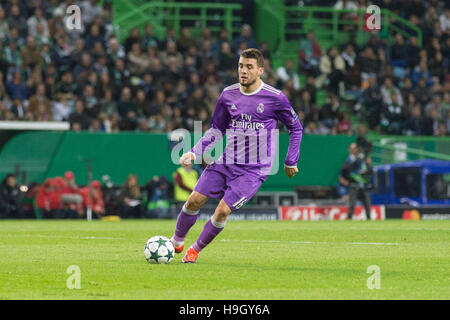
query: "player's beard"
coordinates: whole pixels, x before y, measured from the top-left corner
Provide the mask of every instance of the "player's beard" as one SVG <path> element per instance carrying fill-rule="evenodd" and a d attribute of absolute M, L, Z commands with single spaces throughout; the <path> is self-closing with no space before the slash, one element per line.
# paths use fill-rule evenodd
<path fill-rule="evenodd" d="M 245 86 L 243 87 L 248 87 L 252 85 L 256 82 L 257 79 L 255 78 L 254 77 L 253 81 L 249 81 L 249 78 L 247 78 L 247 82 L 245 83 L 244 84 L 241 80 L 239 81 L 240 85 Z"/>

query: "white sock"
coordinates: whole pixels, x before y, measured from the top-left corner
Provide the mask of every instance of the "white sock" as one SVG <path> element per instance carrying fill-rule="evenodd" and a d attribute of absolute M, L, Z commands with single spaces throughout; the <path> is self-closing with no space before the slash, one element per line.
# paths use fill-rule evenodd
<path fill-rule="evenodd" d="M 170 239 L 173 244 L 175 247 L 179 247 L 183 245 L 184 244 L 184 240 L 183 242 L 176 241 L 173 237 Z"/>

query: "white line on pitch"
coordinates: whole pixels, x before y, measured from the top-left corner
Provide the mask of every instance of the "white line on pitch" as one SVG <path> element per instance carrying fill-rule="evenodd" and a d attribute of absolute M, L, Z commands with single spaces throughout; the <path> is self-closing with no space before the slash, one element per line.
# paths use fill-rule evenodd
<path fill-rule="evenodd" d="M 355 245 L 378 245 L 383 246 L 381 245 L 390 246 L 394 246 L 406 244 L 407 243 L 394 243 L 372 242 L 325 242 L 321 241 L 317 242 L 313 241 L 291 241 L 269 240 L 237 240 L 225 239 L 221 239 L 217 241 L 228 242 L 241 242 L 262 243 L 282 243 L 282 242 L 294 244 L 334 244 Z"/>
<path fill-rule="evenodd" d="M 70 239 L 91 240 L 128 240 L 127 238 L 109 237 L 105 237 L 87 236 L 83 237 L 79 236 L 66 236 L 48 235 L 31 234 L 27 235 L 6 235 L 7 237 L 28 238 L 55 238 Z"/>

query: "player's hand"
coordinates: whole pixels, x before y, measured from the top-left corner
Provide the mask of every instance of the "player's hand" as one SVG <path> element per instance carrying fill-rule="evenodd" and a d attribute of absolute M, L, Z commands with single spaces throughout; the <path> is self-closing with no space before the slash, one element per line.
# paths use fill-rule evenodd
<path fill-rule="evenodd" d="M 180 160 L 180 164 L 184 167 L 186 167 L 192 164 L 192 163 L 195 159 L 195 157 L 192 153 L 188 152 L 190 153 L 185 153 L 181 156 Z"/>
<path fill-rule="evenodd" d="M 297 174 L 298 172 L 298 168 L 296 167 L 291 168 L 285 167 L 285 172 L 288 177 L 291 178 Z"/>

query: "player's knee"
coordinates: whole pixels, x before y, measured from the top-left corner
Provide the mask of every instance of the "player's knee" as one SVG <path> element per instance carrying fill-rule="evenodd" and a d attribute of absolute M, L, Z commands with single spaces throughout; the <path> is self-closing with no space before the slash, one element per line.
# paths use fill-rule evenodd
<path fill-rule="evenodd" d="M 227 219 L 229 215 L 229 213 L 227 211 L 223 210 L 216 210 L 214 217 L 215 221 L 219 222 L 220 223 L 224 223 Z"/>
<path fill-rule="evenodd" d="M 196 195 L 191 194 L 185 204 L 186 207 L 191 210 L 199 210 L 202 205 L 202 200 L 195 196 Z"/>
<path fill-rule="evenodd" d="M 226 205 L 220 205 L 219 203 L 219 205 L 216 209 L 214 216 L 214 218 L 217 222 L 222 223 L 226 221 L 231 212 L 231 209 Z"/>

